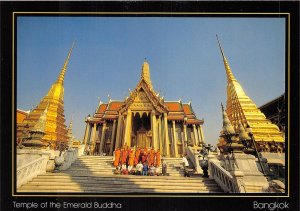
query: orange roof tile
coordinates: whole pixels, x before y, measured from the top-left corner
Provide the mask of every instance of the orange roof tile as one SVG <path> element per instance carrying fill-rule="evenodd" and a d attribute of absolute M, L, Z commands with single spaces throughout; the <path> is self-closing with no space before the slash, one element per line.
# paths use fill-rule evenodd
<path fill-rule="evenodd" d="M 192 110 L 189 104 L 183 104 L 183 109 L 185 114 L 187 115 L 191 115 L 192 114 Z"/>
<path fill-rule="evenodd" d="M 171 120 L 183 120 L 184 118 L 184 116 L 182 115 L 171 115 L 173 116 L 168 116 L 168 118 L 166 119 Z"/>
<path fill-rule="evenodd" d="M 169 111 L 182 111 L 181 104 L 178 102 L 165 102 L 165 106 L 167 107 Z"/>
<path fill-rule="evenodd" d="M 123 102 L 111 102 L 108 107 L 108 110 L 117 110 L 125 103 Z"/>
<path fill-rule="evenodd" d="M 98 111 L 96 112 L 99 113 L 104 113 L 107 107 L 107 104 L 101 104 L 99 107 Z"/>

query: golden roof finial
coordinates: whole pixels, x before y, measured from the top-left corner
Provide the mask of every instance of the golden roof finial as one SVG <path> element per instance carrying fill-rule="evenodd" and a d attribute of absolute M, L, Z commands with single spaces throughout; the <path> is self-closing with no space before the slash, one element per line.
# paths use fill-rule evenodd
<path fill-rule="evenodd" d="M 69 51 L 68 55 L 62 68 L 59 76 L 57 80 L 57 83 L 63 84 L 64 80 L 65 73 L 67 69 L 68 64 L 73 48 L 75 44 L 75 41 L 74 41 Z"/>
<path fill-rule="evenodd" d="M 73 115 L 72 113 L 71 119 L 69 124 L 69 128 L 72 128 L 73 122 Z"/>
<path fill-rule="evenodd" d="M 216 35 L 220 50 L 222 55 L 225 68 L 228 82 L 236 81 L 236 80 L 231 70 L 228 62 L 226 58 L 222 47 L 219 40 L 218 35 Z"/>
<path fill-rule="evenodd" d="M 150 70 L 149 65 L 146 59 L 146 57 L 142 66 L 141 78 L 145 80 L 147 84 L 148 83 L 150 86 L 151 88 L 152 86 L 152 85 L 150 77 Z"/>

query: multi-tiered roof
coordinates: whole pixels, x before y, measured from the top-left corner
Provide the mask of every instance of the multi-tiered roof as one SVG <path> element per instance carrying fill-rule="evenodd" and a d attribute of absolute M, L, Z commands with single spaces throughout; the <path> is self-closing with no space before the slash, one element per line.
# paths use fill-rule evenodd
<path fill-rule="evenodd" d="M 117 119 L 119 114 L 125 112 L 128 108 L 134 101 L 140 91 L 143 91 L 151 103 L 153 107 L 157 112 L 162 113 L 166 112 L 168 115 L 168 120 L 184 121 L 188 124 L 203 124 L 203 120 L 198 120 L 192 108 L 191 103 L 183 103 L 181 100 L 177 101 L 166 101 L 156 93 L 153 89 L 152 83 L 150 77 L 150 70 L 148 62 L 144 61 L 143 65 L 142 65 L 141 78 L 139 82 L 136 87 L 124 101 L 112 100 L 110 99 L 108 103 L 104 103 L 100 102 L 93 117 L 88 120 L 91 122 L 101 122 L 105 120 L 110 120 Z"/>

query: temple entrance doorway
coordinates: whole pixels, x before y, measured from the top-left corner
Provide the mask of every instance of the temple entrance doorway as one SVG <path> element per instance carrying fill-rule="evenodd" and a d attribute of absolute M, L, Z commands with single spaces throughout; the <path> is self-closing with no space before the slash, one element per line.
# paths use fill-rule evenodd
<path fill-rule="evenodd" d="M 151 126 L 150 115 L 146 115 L 148 114 L 144 112 L 141 117 L 140 114 L 141 113 L 136 113 L 133 118 L 133 128 L 132 126 L 133 131 L 132 132 L 133 136 L 132 145 L 135 146 L 142 148 L 148 147 L 146 148 L 148 148 L 152 146 L 152 135 Z"/>

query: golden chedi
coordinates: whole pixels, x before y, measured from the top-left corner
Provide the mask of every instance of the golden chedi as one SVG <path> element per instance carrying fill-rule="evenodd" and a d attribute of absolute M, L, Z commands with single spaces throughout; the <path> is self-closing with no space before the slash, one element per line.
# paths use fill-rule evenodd
<path fill-rule="evenodd" d="M 232 72 L 226 57 L 218 39 L 218 41 L 223 60 L 225 68 L 227 79 L 227 95 L 226 112 L 230 121 L 234 128 L 236 132 L 240 132 L 239 126 L 239 122 L 245 129 L 248 125 L 252 129 L 253 137 L 257 144 L 260 151 L 275 152 L 280 152 L 284 151 L 284 138 L 283 134 L 279 130 L 278 126 L 270 122 L 265 116 L 257 107 L 252 100 L 248 97 L 239 83 L 234 76 Z"/>
<path fill-rule="evenodd" d="M 28 133 L 33 129 L 39 120 L 43 112 L 46 111 L 45 118 L 44 135 L 42 139 L 50 144 L 50 147 L 53 149 L 57 147 L 58 143 L 64 143 L 66 144 L 69 138 L 67 134 L 67 128 L 65 123 L 64 106 L 64 79 L 68 64 L 74 45 L 74 42 L 70 49 L 66 59 L 59 75 L 56 81 L 51 87 L 46 95 L 42 98 L 40 102 L 29 114 L 24 120 L 21 124 L 17 125 L 18 126 L 18 130 L 22 130 Z"/>

